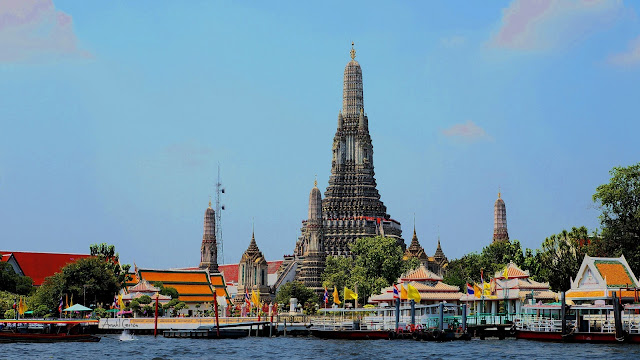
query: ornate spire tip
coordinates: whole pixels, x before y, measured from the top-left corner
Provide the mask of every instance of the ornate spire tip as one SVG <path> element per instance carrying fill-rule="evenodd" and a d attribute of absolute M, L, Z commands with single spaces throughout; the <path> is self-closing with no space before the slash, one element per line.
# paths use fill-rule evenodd
<path fill-rule="evenodd" d="M 354 48 L 354 42 L 352 42 L 352 48 L 350 52 L 351 58 L 353 60 L 355 60 L 356 54 L 356 52 Z"/>

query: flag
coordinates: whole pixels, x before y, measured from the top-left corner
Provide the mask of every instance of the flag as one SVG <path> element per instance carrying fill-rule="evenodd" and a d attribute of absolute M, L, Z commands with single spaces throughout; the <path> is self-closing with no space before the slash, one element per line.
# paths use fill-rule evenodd
<path fill-rule="evenodd" d="M 259 289 L 257 293 L 253 290 L 252 291 L 251 296 L 251 300 L 254 305 L 254 306 L 259 308 L 260 304 L 259 299 L 260 298 L 259 293 Z"/>
<path fill-rule="evenodd" d="M 278 304 L 276 301 L 273 305 L 273 309 L 272 310 L 274 315 L 277 315 L 278 313 Z"/>
<path fill-rule="evenodd" d="M 17 310 L 17 299 L 18 298 L 14 299 L 13 309 L 16 310 Z"/>
<path fill-rule="evenodd" d="M 481 283 L 484 284 L 483 273 L 483 269 L 480 270 L 481 274 L 480 274 L 481 276 Z"/>
<path fill-rule="evenodd" d="M 26 305 L 23 298 L 21 296 L 19 301 L 18 308 L 18 313 L 21 315 L 23 315 L 27 309 Z"/>
<path fill-rule="evenodd" d="M 395 299 L 399 299 L 400 297 L 399 288 L 398 290 L 397 284 L 394 284 L 393 287 L 393 298 Z"/>
<path fill-rule="evenodd" d="M 490 283 L 483 283 L 483 296 L 484 294 L 486 296 L 491 295 L 491 287 Z"/>
<path fill-rule="evenodd" d="M 404 286 L 403 284 L 400 284 L 401 289 L 400 298 L 401 300 L 405 300 L 409 298 L 408 297 L 407 291 Z"/>
<path fill-rule="evenodd" d="M 245 287 L 245 296 L 244 294 L 245 301 L 248 307 L 250 308 L 251 306 L 251 302 L 248 292 L 248 291 Z"/>
<path fill-rule="evenodd" d="M 73 293 L 71 296 L 70 306 L 71 306 L 75 305 L 73 303 Z"/>
<path fill-rule="evenodd" d="M 63 298 L 61 295 L 58 308 L 59 313 L 61 313 L 63 309 Z M 114 301 L 115 303 L 115 299 L 114 297 Z"/>
<path fill-rule="evenodd" d="M 508 264 L 507 267 L 506 266 L 503 272 L 503 274 L 502 274 L 505 279 L 508 279 Z"/>
<path fill-rule="evenodd" d="M 490 291 L 492 295 L 494 295 L 496 291 L 496 280 L 497 279 L 493 278 L 490 283 Z"/>
<path fill-rule="evenodd" d="M 326 305 L 328 302 L 328 291 L 326 287 L 325 286 L 324 291 L 323 301 Z"/>
<path fill-rule="evenodd" d="M 419 292 L 415 287 L 410 284 L 407 285 L 408 291 L 408 298 L 415 301 L 416 303 L 420 303 L 421 299 L 421 296 Z"/>
<path fill-rule="evenodd" d="M 125 305 L 122 298 L 122 294 L 118 294 L 118 304 L 119 308 L 122 312 L 123 309 L 124 311 Z"/>
<path fill-rule="evenodd" d="M 482 294 L 482 290 L 478 285 L 474 283 L 473 290 L 474 290 L 474 294 L 476 298 L 480 298 Z"/>
<path fill-rule="evenodd" d="M 69 306 L 69 301 L 68 294 L 65 294 L 65 308 L 68 308 Z"/>
<path fill-rule="evenodd" d="M 333 299 L 334 304 L 341 304 L 340 297 L 339 299 L 339 294 L 337 290 L 337 287 L 334 286 Z"/>
<path fill-rule="evenodd" d="M 467 295 L 473 295 L 474 293 L 474 288 L 468 283 L 466 283 L 467 291 Z"/>
<path fill-rule="evenodd" d="M 117 308 L 118 304 L 117 303 L 117 295 L 114 295 L 113 303 L 112 304 L 112 308 Z M 61 302 L 60 306 L 62 306 L 62 296 L 60 302 Z"/>
<path fill-rule="evenodd" d="M 347 300 L 357 300 L 358 298 L 358 297 L 357 293 L 354 292 L 346 287 L 344 289 L 344 299 Z"/>

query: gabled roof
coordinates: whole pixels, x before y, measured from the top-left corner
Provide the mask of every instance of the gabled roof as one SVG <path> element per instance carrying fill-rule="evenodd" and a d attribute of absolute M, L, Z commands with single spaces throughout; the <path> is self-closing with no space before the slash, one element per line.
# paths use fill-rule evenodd
<path fill-rule="evenodd" d="M 518 267 L 515 263 L 511 262 L 507 265 L 507 275 L 508 279 L 519 278 L 528 278 L 530 275 L 528 270 L 524 271 Z M 504 267 L 503 269 L 497 272 L 496 272 L 494 277 L 497 279 L 505 279 L 504 274 Z"/>
<path fill-rule="evenodd" d="M 43 283 L 45 278 L 53 275 L 61 270 L 66 265 L 81 259 L 91 257 L 87 254 L 48 253 L 42 252 L 1 251 L 3 262 L 6 255 L 12 255 L 15 260 L 18 264 L 24 275 L 32 278 L 35 286 L 39 286 Z"/>
<path fill-rule="evenodd" d="M 422 264 L 416 269 L 411 270 L 404 274 L 400 275 L 400 280 L 407 282 L 410 281 L 441 281 L 444 279 L 429 270 Z"/>
<path fill-rule="evenodd" d="M 151 283 L 158 282 L 162 282 L 164 286 L 175 288 L 179 292 L 179 301 L 190 302 L 208 302 L 215 301 L 214 291 L 216 296 L 223 296 L 229 299 L 224 280 L 221 274 L 209 274 L 208 270 L 165 270 L 139 269 L 138 274 L 140 279 L 145 280 Z"/>
<path fill-rule="evenodd" d="M 624 256 L 617 258 L 606 258 L 585 256 L 577 275 L 576 279 L 572 281 L 570 291 L 603 290 L 607 288 L 612 289 L 629 286 L 634 287 L 640 287 L 637 279 L 630 268 Z"/>

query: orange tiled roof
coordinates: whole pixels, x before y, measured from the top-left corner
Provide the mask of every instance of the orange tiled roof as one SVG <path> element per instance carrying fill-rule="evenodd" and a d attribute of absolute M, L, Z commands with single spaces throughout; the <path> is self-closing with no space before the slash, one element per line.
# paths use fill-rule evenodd
<path fill-rule="evenodd" d="M 169 270 L 165 271 L 159 270 L 139 270 L 140 276 L 151 283 L 159 281 L 165 283 L 190 283 L 194 282 L 201 283 L 207 283 L 208 281 L 206 274 L 202 271 L 173 271 Z"/>
<path fill-rule="evenodd" d="M 0 251 L 3 255 L 2 260 L 7 261 L 12 254 L 14 258 L 24 275 L 31 277 L 35 286 L 39 286 L 43 283 L 45 278 L 53 275 L 61 270 L 65 266 L 80 259 L 91 257 L 87 254 L 46 253 L 42 252 Z"/>
<path fill-rule="evenodd" d="M 438 281 L 435 285 L 431 285 L 420 282 L 411 282 L 410 284 L 416 288 L 420 292 L 456 292 L 460 289 L 456 286 L 446 284 Z"/>
<path fill-rule="evenodd" d="M 558 297 L 557 294 L 551 291 L 534 291 L 534 298 L 537 300 L 554 300 Z M 526 291 L 519 291 L 519 297 L 522 299 L 531 294 L 530 290 Z"/>
<path fill-rule="evenodd" d="M 585 298 L 600 297 L 604 297 L 604 290 L 582 291 L 571 291 L 571 290 L 566 293 L 566 297 L 569 298 Z"/>
<path fill-rule="evenodd" d="M 182 295 L 178 297 L 180 301 L 189 302 L 210 302 L 214 301 L 214 296 L 212 295 L 208 296 L 192 295 L 186 295 L 184 296 Z"/>
<path fill-rule="evenodd" d="M 406 274 L 401 275 L 400 279 L 406 281 L 410 281 L 414 280 L 419 281 L 423 281 L 430 280 L 439 281 L 443 280 L 443 278 L 430 271 L 423 266 L 425 265 L 422 265 L 416 269 L 410 271 Z"/>
<path fill-rule="evenodd" d="M 438 300 L 460 300 L 463 294 L 458 292 L 434 292 L 422 293 L 421 291 L 420 296 L 421 296 L 421 300 L 429 301 Z"/>
<path fill-rule="evenodd" d="M 611 287 L 632 285 L 636 283 L 631 278 L 626 268 L 623 264 L 618 261 L 614 260 L 608 261 L 600 261 L 596 260 L 594 262 L 603 279 L 606 279 L 607 285 Z"/>
<path fill-rule="evenodd" d="M 534 281 L 529 279 L 527 280 L 519 279 L 518 283 L 518 287 L 521 289 L 549 289 L 549 284 L 547 283 L 542 283 Z"/>
<path fill-rule="evenodd" d="M 516 264 L 510 262 L 507 266 L 507 274 L 509 279 L 516 278 L 527 278 L 530 276 L 528 272 L 526 272 L 519 268 Z M 502 270 L 495 273 L 495 278 L 500 279 L 505 279 L 504 274 L 504 267 Z"/>

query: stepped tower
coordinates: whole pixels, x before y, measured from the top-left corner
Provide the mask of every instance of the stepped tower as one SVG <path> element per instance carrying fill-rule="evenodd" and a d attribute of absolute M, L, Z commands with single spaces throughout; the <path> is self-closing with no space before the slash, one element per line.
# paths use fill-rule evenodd
<path fill-rule="evenodd" d="M 326 254 L 324 248 L 322 210 L 322 204 L 321 193 L 317 186 L 317 180 L 309 195 L 309 204 L 308 219 L 305 223 L 303 228 L 302 247 L 303 258 L 300 271 L 297 280 L 301 281 L 304 285 L 320 295 L 324 291 L 322 284 L 321 275 L 325 267 L 325 260 Z"/>
<path fill-rule="evenodd" d="M 400 223 L 390 218 L 377 190 L 373 162 L 373 147 L 368 128 L 369 124 L 367 115 L 364 111 L 362 71 L 360 65 L 355 59 L 356 53 L 352 42 L 351 61 L 345 66 L 343 82 L 343 106 L 338 116 L 337 129 L 333 143 L 333 153 L 331 174 L 322 204 L 322 211 L 324 230 L 324 248 L 327 255 L 351 255 L 348 245 L 358 238 L 379 235 L 395 238 L 404 250 L 405 246 L 402 236 Z"/>
<path fill-rule="evenodd" d="M 199 266 L 202 269 L 208 269 L 209 273 L 218 273 L 217 252 L 217 244 L 215 232 L 216 232 L 215 213 L 211 206 L 211 201 L 209 201 L 209 205 L 205 212 L 204 221 L 204 228 L 201 249 L 201 260 Z"/>
<path fill-rule="evenodd" d="M 509 241 L 508 231 L 507 231 L 506 208 L 505 204 L 501 196 L 500 191 L 498 194 L 498 198 L 495 202 L 494 207 L 494 229 L 493 242 L 500 241 Z"/>

